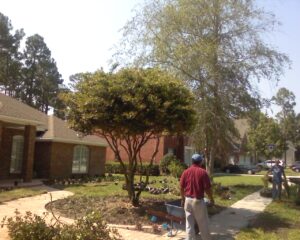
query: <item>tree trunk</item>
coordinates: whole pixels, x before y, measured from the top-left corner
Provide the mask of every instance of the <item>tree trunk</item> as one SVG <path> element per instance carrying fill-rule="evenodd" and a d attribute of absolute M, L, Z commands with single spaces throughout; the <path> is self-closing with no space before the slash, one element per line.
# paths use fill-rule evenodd
<path fill-rule="evenodd" d="M 215 161 L 214 156 L 215 158 L 214 154 L 215 155 L 214 153 L 215 151 L 213 147 L 212 147 L 209 153 L 209 159 L 207 165 L 207 170 L 208 174 L 212 179 L 212 177 L 214 173 L 214 159 Z"/>

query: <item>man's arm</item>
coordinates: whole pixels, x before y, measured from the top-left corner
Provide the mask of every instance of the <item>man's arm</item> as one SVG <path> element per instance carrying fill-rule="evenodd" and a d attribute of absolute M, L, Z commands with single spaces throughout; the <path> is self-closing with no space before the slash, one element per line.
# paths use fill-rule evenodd
<path fill-rule="evenodd" d="M 180 186 L 181 201 L 181 206 L 184 207 L 185 199 L 184 193 L 184 189 L 183 186 Z"/>
<path fill-rule="evenodd" d="M 185 200 L 185 196 L 184 192 L 185 188 L 185 172 L 181 175 L 180 182 L 180 188 L 181 202 L 181 206 L 184 207 Z"/>
<path fill-rule="evenodd" d="M 212 188 L 209 188 L 205 190 L 205 192 L 207 195 L 209 199 L 211 204 L 214 205 L 214 200 L 213 195 Z"/>

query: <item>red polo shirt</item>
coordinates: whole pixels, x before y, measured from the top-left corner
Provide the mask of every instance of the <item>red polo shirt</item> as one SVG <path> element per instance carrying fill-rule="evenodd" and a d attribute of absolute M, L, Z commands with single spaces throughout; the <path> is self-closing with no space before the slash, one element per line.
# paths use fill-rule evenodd
<path fill-rule="evenodd" d="M 202 199 L 200 198 L 204 198 L 204 194 L 205 190 L 211 188 L 211 183 L 208 175 L 206 171 L 199 166 L 195 164 L 193 164 L 193 165 L 184 171 L 180 179 L 180 185 L 184 190 L 184 195 L 190 197 Z"/>

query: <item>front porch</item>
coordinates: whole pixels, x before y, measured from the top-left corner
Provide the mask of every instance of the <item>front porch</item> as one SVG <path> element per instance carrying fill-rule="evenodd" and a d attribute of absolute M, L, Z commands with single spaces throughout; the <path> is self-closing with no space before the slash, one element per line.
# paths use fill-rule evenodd
<path fill-rule="evenodd" d="M 36 126 L 30 125 L 22 125 L 10 122 L 0 121 L 0 180 L 6 180 L 13 181 L 13 179 L 22 179 L 24 183 L 32 181 L 33 173 L 33 167 L 34 153 L 36 133 Z"/>

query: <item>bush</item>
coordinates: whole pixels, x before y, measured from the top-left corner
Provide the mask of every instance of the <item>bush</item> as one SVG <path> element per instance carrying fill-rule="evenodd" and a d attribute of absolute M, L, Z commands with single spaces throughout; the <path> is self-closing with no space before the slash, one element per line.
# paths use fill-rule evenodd
<path fill-rule="evenodd" d="M 171 154 L 166 154 L 162 159 L 160 163 L 160 169 L 162 173 L 166 174 L 170 174 L 170 172 L 169 167 L 172 162 L 178 162 L 178 161 L 175 155 Z"/>
<path fill-rule="evenodd" d="M 60 231 L 60 227 L 52 228 L 48 227 L 45 221 L 46 212 L 43 217 L 34 215 L 30 212 L 26 212 L 25 216 L 21 216 L 20 211 L 19 213 L 16 209 L 15 213 L 15 217 L 7 218 L 3 218 L 1 228 L 5 224 L 7 225 L 9 234 L 12 240 L 52 240 Z"/>
<path fill-rule="evenodd" d="M 120 240 L 121 238 L 117 232 L 118 231 L 109 229 L 105 223 L 103 221 L 99 213 L 93 212 L 92 212 L 85 217 L 84 217 L 76 221 L 74 224 L 70 225 L 64 225 L 64 226 L 61 230 L 59 238 L 56 239 L 59 240 L 69 240 L 73 239 L 80 240 L 98 240 L 102 239 L 109 240 Z"/>
<path fill-rule="evenodd" d="M 185 164 L 178 161 L 172 161 L 168 168 L 168 171 L 169 169 L 171 175 L 176 178 L 179 178 L 183 172 L 186 169 L 186 165 Z"/>
<path fill-rule="evenodd" d="M 97 240 L 101 239 L 110 240 L 120 240 L 122 239 L 116 230 L 108 228 L 106 223 L 102 219 L 99 213 L 93 212 L 82 218 L 75 221 L 74 224 L 69 225 L 61 223 L 57 221 L 50 226 L 46 224 L 45 219 L 47 213 L 42 217 L 35 215 L 28 211 L 25 216 L 21 216 L 17 210 L 15 217 L 6 218 L 2 220 L 1 228 L 5 224 L 8 228 L 10 238 L 13 240 L 71 240 L 75 239 L 80 240 Z"/>

